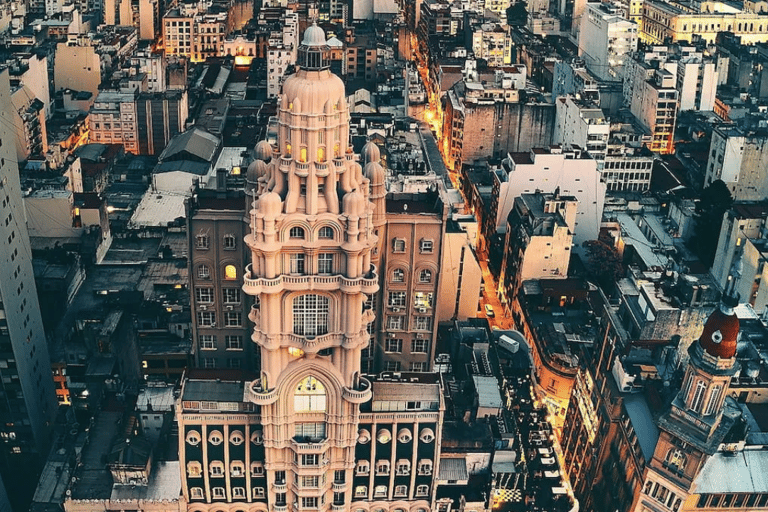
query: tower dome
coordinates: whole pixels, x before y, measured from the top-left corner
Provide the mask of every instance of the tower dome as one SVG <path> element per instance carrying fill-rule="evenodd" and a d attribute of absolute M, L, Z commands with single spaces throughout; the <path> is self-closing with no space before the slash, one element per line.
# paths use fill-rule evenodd
<path fill-rule="evenodd" d="M 270 143 L 265 140 L 261 140 L 261 141 L 257 143 L 254 149 L 254 155 L 257 160 L 262 160 L 265 162 L 267 162 L 272 158 L 273 148 Z"/>
<path fill-rule="evenodd" d="M 374 142 L 369 140 L 363 147 L 361 151 L 361 155 L 365 165 L 373 162 L 379 162 L 380 158 L 380 151 L 378 146 Z"/>
<path fill-rule="evenodd" d="M 316 23 L 314 23 L 306 29 L 304 33 L 301 45 L 308 46 L 323 46 L 327 45 L 325 33 Z"/>
<path fill-rule="evenodd" d="M 383 167 L 377 161 L 371 161 L 366 164 L 364 169 L 365 177 L 369 179 L 372 185 L 384 184 L 386 174 Z"/>
<path fill-rule="evenodd" d="M 732 358 L 736 355 L 737 349 L 738 338 L 740 327 L 739 320 L 733 309 L 738 303 L 738 299 L 729 295 L 723 297 L 720 306 L 711 313 L 705 324 L 701 335 L 699 339 L 699 343 L 702 349 L 712 356 L 724 359 L 728 359 Z"/>
<path fill-rule="evenodd" d="M 259 178 L 265 175 L 267 171 L 267 167 L 264 161 L 260 159 L 257 159 L 250 163 L 248 167 L 246 176 L 246 180 L 253 183 L 257 182 Z"/>

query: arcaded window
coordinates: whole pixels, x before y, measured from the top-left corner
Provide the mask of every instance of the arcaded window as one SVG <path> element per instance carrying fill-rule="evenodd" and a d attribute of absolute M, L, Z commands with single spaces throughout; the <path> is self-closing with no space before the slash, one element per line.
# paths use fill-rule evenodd
<path fill-rule="evenodd" d="M 225 267 L 224 278 L 228 280 L 232 280 L 237 279 L 237 268 L 233 265 L 228 265 Z"/>
<path fill-rule="evenodd" d="M 323 295 L 305 294 L 294 297 L 293 304 L 293 333 L 297 335 L 306 336 L 316 336 L 323 335 L 328 333 L 329 310 L 329 299 Z"/>
<path fill-rule="evenodd" d="M 320 228 L 318 234 L 318 238 L 321 239 L 333 239 L 334 237 L 334 232 L 333 228 L 325 226 Z"/>
<path fill-rule="evenodd" d="M 425 269 L 424 269 L 420 271 L 419 276 L 419 282 L 422 283 L 431 283 L 432 281 L 432 274 L 431 270 Z"/>
<path fill-rule="evenodd" d="M 305 237 L 305 231 L 303 228 L 299 227 L 292 227 L 289 232 L 289 237 L 292 239 L 304 239 Z"/>

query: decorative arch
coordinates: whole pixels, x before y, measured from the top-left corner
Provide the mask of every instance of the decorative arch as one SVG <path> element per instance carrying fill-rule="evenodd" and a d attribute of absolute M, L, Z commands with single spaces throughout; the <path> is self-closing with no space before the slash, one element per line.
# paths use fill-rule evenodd
<path fill-rule="evenodd" d="M 242 277 L 244 273 L 244 269 L 239 266 L 235 260 L 229 258 L 219 261 L 221 279 L 227 281 L 234 281 L 238 280 Z"/>
<path fill-rule="evenodd" d="M 340 225 L 334 222 L 320 222 L 314 226 L 314 228 L 311 233 L 311 240 L 332 240 L 337 241 L 341 239 L 342 229 Z M 332 230 L 333 236 L 332 238 L 321 238 L 320 235 L 322 228 L 328 228 Z"/>
<path fill-rule="evenodd" d="M 276 402 L 279 416 L 294 417 L 294 393 L 300 381 L 310 375 L 316 378 L 324 386 L 326 393 L 326 408 L 325 413 L 326 417 L 341 415 L 340 404 L 342 403 L 341 394 L 344 384 L 341 377 L 333 367 L 327 361 L 320 359 L 297 359 L 286 366 L 282 372 L 276 385 L 276 390 L 281 399 Z"/>
<path fill-rule="evenodd" d="M 299 217 L 294 217 L 281 224 L 279 228 L 279 236 L 280 242 L 286 243 L 287 242 L 297 242 L 301 241 L 304 242 L 308 241 L 312 232 L 312 227 L 307 220 Z M 295 238 L 291 238 L 290 234 L 291 228 L 302 228 L 304 231 L 304 236 L 303 240 Z"/>
<path fill-rule="evenodd" d="M 419 277 L 422 270 L 426 270 L 432 272 L 432 280 L 430 284 L 434 282 L 438 273 L 438 267 L 435 263 L 431 262 L 424 262 L 415 267 L 414 274 L 415 284 L 428 284 L 419 282 Z"/>

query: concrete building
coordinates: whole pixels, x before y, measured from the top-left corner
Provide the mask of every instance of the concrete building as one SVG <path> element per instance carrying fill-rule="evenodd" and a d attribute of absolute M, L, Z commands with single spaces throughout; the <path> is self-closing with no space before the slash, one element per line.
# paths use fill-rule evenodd
<path fill-rule="evenodd" d="M 628 104 L 631 112 L 642 127 L 652 133 L 652 139 L 649 150 L 663 154 L 671 154 L 674 150 L 674 133 L 677 117 L 679 93 L 676 87 L 676 74 L 663 67 L 634 60 L 628 64 L 627 73 L 627 80 L 632 82 Z M 625 86 L 625 98 L 628 91 Z"/>
<path fill-rule="evenodd" d="M 11 87 L 26 86 L 36 98 L 42 102 L 44 106 L 45 119 L 49 119 L 52 113 L 51 104 L 50 85 L 48 63 L 48 58 L 46 54 L 40 53 L 24 53 L 15 55 L 10 63 Z"/>
<path fill-rule="evenodd" d="M 54 91 L 57 92 L 64 89 L 79 91 L 86 91 L 92 93 L 95 98 L 98 94 L 101 81 L 101 68 L 100 59 L 95 47 L 84 43 L 68 42 L 57 44 L 54 71 Z"/>
<path fill-rule="evenodd" d="M 553 144 L 576 145 L 586 149 L 590 156 L 598 162 L 598 168 L 602 169 L 607 149 L 610 132 L 610 121 L 596 104 L 590 101 L 576 98 L 570 95 L 565 97 L 560 97 L 555 101 L 556 113 L 556 121 L 554 127 Z"/>
<path fill-rule="evenodd" d="M 14 89 L 11 96 L 12 107 L 14 114 L 13 119 L 15 130 L 15 140 L 16 158 L 19 163 L 25 161 L 31 156 L 42 156 L 47 152 L 48 147 L 45 112 L 44 103 L 35 97 L 33 92 L 27 86 L 23 85 Z"/>
<path fill-rule="evenodd" d="M 621 143 L 609 143 L 607 149 L 604 160 L 600 162 L 602 177 L 608 192 L 645 192 L 650 190 L 654 158 L 653 154 L 644 148 L 637 148 Z"/>
<path fill-rule="evenodd" d="M 764 263 L 766 254 L 768 233 L 766 229 L 766 220 L 768 212 L 761 204 L 737 203 L 725 214 L 719 235 L 717 250 L 711 273 L 717 284 L 723 290 L 730 286 L 738 293 L 744 302 L 750 304 L 757 313 L 763 313 L 768 305 L 768 290 L 765 278 L 768 271 Z"/>
<path fill-rule="evenodd" d="M 506 237 L 504 245 L 504 257 L 499 277 L 499 288 L 505 303 L 516 297 L 523 282 L 528 280 L 562 278 L 567 277 L 573 240 L 573 233 L 579 201 L 574 196 L 561 196 L 557 189 L 552 193 L 523 194 L 515 198 L 514 204 L 507 221 Z"/>
<path fill-rule="evenodd" d="M 616 7 L 603 3 L 588 3 L 581 19 L 581 27 L 578 41 L 579 47 L 579 56 L 584 59 L 588 69 L 601 80 L 620 81 L 624 78 L 624 65 L 631 53 L 637 50 L 638 36 L 638 27 L 634 22 L 627 20 L 622 11 Z"/>
<path fill-rule="evenodd" d="M 14 489 L 14 510 L 25 506 L 34 490 L 29 487 L 36 479 L 36 473 L 49 449 L 51 428 L 56 414 L 57 402 L 54 389 L 46 340 L 35 285 L 29 237 L 25 221 L 15 152 L 12 144 L 3 144 L 0 148 L 1 159 L 0 194 L 5 205 L 3 213 L 5 219 L 0 228 L 3 241 L 0 256 L 6 269 L 0 282 L 0 299 L 2 303 L 0 331 L 0 372 L 4 385 L 5 398 L 0 406 L 0 437 L 4 440 L 0 466 L 0 474 L 6 486 Z M 7 68 L 0 75 L 0 102 L 2 119 L 0 139 L 7 141 L 14 140 L 9 128 L 14 127 L 9 76 Z"/>
<path fill-rule="evenodd" d="M 156 0 L 131 0 L 122 2 L 114 0 L 103 0 L 104 4 L 103 8 L 104 24 L 111 25 L 132 26 L 137 28 L 139 33 L 139 39 L 153 41 L 160 28 L 159 24 L 160 18 L 160 3 Z"/>
<path fill-rule="evenodd" d="M 510 65 L 512 62 L 512 39 L 510 33 L 510 28 L 507 24 L 493 23 L 482 23 L 470 29 L 472 41 L 471 49 L 476 59 L 483 59 L 487 61 L 488 66 L 495 67 Z"/>
<path fill-rule="evenodd" d="M 705 186 L 717 180 L 721 180 L 728 186 L 734 201 L 761 201 L 768 198 L 768 180 L 766 180 L 766 171 L 768 164 L 768 136 L 761 131 L 747 131 L 732 125 L 724 125 L 715 128 L 712 133 L 712 138 L 710 146 L 710 156 L 708 160 L 705 178 Z"/>
<path fill-rule="evenodd" d="M 155 155 L 160 154 L 174 136 L 184 131 L 188 117 L 188 96 L 187 91 L 176 91 L 160 93 L 140 93 L 135 100 L 136 135 L 138 140 L 138 154 L 149 155 Z"/>
<path fill-rule="evenodd" d="M 476 71 L 469 68 L 464 79 L 455 84 L 448 92 L 445 99 L 442 126 L 443 139 L 441 149 L 449 167 L 458 170 L 463 163 L 470 164 L 478 160 L 503 157 L 508 152 L 528 151 L 535 146 L 548 145 L 551 141 L 555 119 L 555 107 L 552 103 L 542 102 L 529 95 L 525 89 L 526 71 L 521 65 L 497 70 L 492 83 L 483 83 L 478 79 Z M 519 128 L 525 126 L 525 131 Z"/>
<path fill-rule="evenodd" d="M 502 162 L 500 179 L 508 185 L 498 200 L 497 219 L 506 219 L 513 207 L 515 198 L 525 193 L 530 194 L 540 191 L 559 189 L 561 196 L 573 196 L 580 202 L 575 221 L 570 227 L 573 234 L 574 251 L 580 252 L 583 242 L 597 239 L 602 218 L 606 187 L 602 180 L 595 161 L 579 148 L 554 146 L 547 149 L 537 148 L 525 153 L 510 153 Z"/>
<path fill-rule="evenodd" d="M 136 114 L 136 91 L 125 92 L 115 91 L 103 91 L 98 94 L 89 114 L 89 138 L 90 142 L 104 143 L 109 144 L 114 143 L 123 145 L 126 151 L 135 154 L 139 154 L 138 134 Z"/>

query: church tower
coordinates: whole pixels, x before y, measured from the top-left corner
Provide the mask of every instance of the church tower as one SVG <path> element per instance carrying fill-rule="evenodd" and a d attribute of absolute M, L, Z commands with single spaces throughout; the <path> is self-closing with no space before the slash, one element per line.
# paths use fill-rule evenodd
<path fill-rule="evenodd" d="M 360 375 L 361 352 L 369 345 L 368 327 L 375 315 L 366 305 L 367 298 L 379 289 L 374 261 L 378 239 L 374 229 L 374 205 L 371 200 L 370 180 L 356 159 L 349 141 L 349 115 L 343 82 L 329 71 L 325 33 L 315 24 L 307 29 L 299 49 L 297 72 L 285 81 L 278 107 L 278 136 L 275 148 L 263 140 L 255 148 L 256 162 L 249 168 L 247 178 L 250 199 L 250 232 L 245 241 L 251 252 L 251 262 L 246 269 L 243 290 L 256 299 L 249 317 L 254 325 L 252 340 L 260 349 L 261 376 L 249 386 L 246 399 L 260 406 L 268 500 L 276 510 L 348 511 L 352 497 L 351 487 L 358 434 L 359 406 L 372 398 L 371 383 Z"/>
<path fill-rule="evenodd" d="M 669 510 L 677 512 L 689 497 L 692 484 L 700 468 L 718 449 L 735 423 L 735 416 L 726 413 L 726 401 L 730 381 L 739 368 L 736 358 L 740 327 L 734 308 L 738 305 L 738 297 L 726 292 L 719 307 L 712 312 L 706 321 L 698 341 L 693 343 L 688 350 L 689 360 L 684 374 L 682 387 L 672 402 L 671 407 L 658 421 L 659 437 L 652 460 L 648 461 L 643 489 L 633 510 Z"/>

